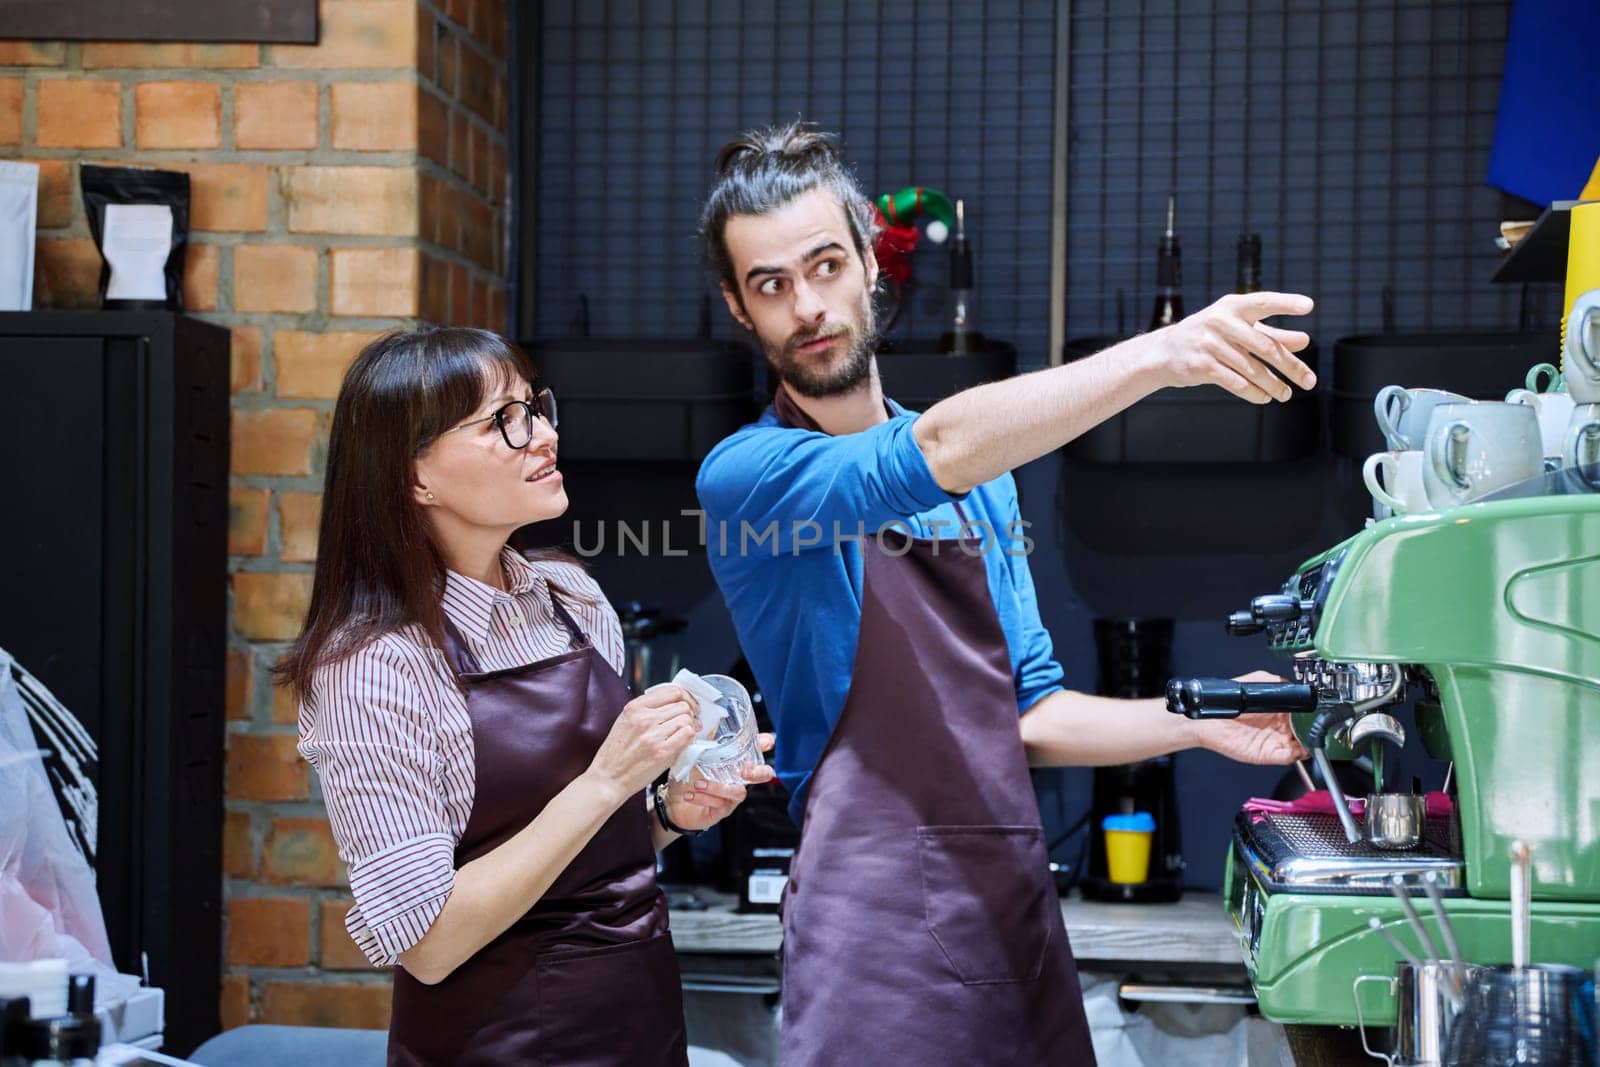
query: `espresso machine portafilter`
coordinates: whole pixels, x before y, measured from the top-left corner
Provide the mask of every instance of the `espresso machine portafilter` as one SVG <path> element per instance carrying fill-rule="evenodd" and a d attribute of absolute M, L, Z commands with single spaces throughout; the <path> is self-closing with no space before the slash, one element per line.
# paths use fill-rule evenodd
<path fill-rule="evenodd" d="M 1172 679 L 1167 690 L 1167 710 L 1194 719 L 1232 718 L 1249 713 L 1313 713 L 1303 738 L 1329 794 L 1347 842 L 1354 844 L 1363 840 L 1326 751 L 1330 735 L 1344 742 L 1352 751 L 1369 750 L 1374 763 L 1375 808 L 1380 813 L 1370 839 L 1380 848 L 1409 846 L 1421 837 L 1421 813 L 1417 812 L 1411 832 L 1401 832 L 1396 814 L 1410 809 L 1411 805 L 1384 803 L 1385 750 L 1397 750 L 1405 743 L 1405 730 L 1393 717 L 1380 711 L 1402 700 L 1406 691 L 1405 672 L 1399 665 L 1367 662 L 1337 663 L 1306 655 L 1295 657 L 1293 682 L 1247 682 L 1223 678 Z M 1256 596 L 1248 609 L 1230 614 L 1226 630 L 1237 637 L 1272 631 L 1277 637 L 1313 626 L 1319 603 L 1291 593 Z"/>

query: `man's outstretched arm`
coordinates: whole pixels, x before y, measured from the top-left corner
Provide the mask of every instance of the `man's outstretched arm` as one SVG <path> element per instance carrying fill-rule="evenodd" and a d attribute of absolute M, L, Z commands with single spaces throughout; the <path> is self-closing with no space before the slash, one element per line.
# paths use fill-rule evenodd
<path fill-rule="evenodd" d="M 1227 296 L 1174 325 L 1130 339 L 1093 356 L 1067 364 L 968 389 L 935 405 L 915 421 L 914 434 L 938 485 L 957 495 L 1048 453 L 1157 390 L 1169 386 L 1218 385 L 1246 401 L 1259 404 L 1288 400 L 1293 392 L 1284 379 L 1309 390 L 1316 383 L 1313 371 L 1294 355 L 1309 345 L 1309 335 L 1260 322 L 1271 315 L 1307 315 L 1314 306 L 1310 297 L 1296 294 L 1262 292 Z"/>

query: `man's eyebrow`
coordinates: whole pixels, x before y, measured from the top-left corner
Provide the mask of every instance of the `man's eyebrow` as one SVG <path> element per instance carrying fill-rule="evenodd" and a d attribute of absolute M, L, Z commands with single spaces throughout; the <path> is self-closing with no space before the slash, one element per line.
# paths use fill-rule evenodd
<path fill-rule="evenodd" d="M 801 259 L 801 263 L 808 263 L 832 251 L 845 251 L 844 246 L 836 241 L 828 241 L 818 245 L 806 253 Z M 745 279 L 747 283 L 757 277 L 775 275 L 783 273 L 783 268 L 772 266 L 757 265 L 748 270 Z"/>
<path fill-rule="evenodd" d="M 803 258 L 802 262 L 810 262 L 831 251 L 844 251 L 844 247 L 838 241 L 829 241 L 818 245 L 806 254 Z"/>

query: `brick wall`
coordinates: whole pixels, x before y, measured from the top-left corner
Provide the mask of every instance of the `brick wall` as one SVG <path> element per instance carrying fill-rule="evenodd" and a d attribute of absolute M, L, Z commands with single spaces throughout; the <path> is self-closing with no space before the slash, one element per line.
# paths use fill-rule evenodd
<path fill-rule="evenodd" d="M 316 46 L 28 42 L 0 40 L 0 156 L 42 164 L 35 305 L 47 308 L 95 306 L 99 263 L 82 210 L 76 166 L 84 160 L 185 170 L 192 179 L 191 240 L 183 290 L 189 311 L 232 328 L 233 409 L 230 569 L 231 596 L 225 868 L 224 1026 L 256 1021 L 384 1027 L 388 1021 L 388 976 L 371 971 L 343 931 L 348 889 L 309 770 L 295 752 L 295 707 L 269 684 L 268 668 L 299 629 L 309 592 L 328 422 L 340 378 L 360 345 L 380 331 L 421 319 L 504 328 L 507 217 L 506 0 L 321 0 L 321 38 Z"/>

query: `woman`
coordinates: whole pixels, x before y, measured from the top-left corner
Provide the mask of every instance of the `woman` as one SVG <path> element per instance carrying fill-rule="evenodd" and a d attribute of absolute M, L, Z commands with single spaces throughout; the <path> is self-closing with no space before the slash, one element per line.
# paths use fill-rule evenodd
<path fill-rule="evenodd" d="M 365 348 L 346 375 L 333 416 L 315 581 L 305 630 L 278 669 L 300 698 L 300 752 L 316 768 L 355 899 L 346 928 L 376 966 L 397 964 L 389 1048 L 390 1064 L 683 1064 L 686 1058 L 679 978 L 663 898 L 654 882 L 654 853 L 681 831 L 700 831 L 730 813 L 745 791 L 702 780 L 671 786 L 651 814 L 644 794 L 696 734 L 698 710 L 680 688 L 662 685 L 633 700 L 621 678 L 621 627 L 594 582 L 573 562 L 548 554 L 525 559 L 506 544 L 518 527 L 561 516 L 568 504 L 557 462 L 556 405 L 522 352 L 494 334 L 461 327 L 385 335 Z M 771 768 L 757 767 L 749 780 L 768 781 Z"/>

